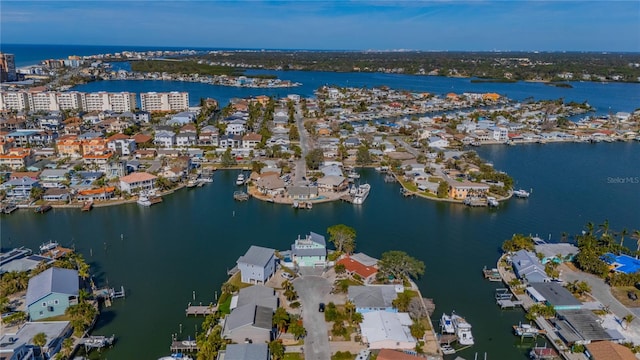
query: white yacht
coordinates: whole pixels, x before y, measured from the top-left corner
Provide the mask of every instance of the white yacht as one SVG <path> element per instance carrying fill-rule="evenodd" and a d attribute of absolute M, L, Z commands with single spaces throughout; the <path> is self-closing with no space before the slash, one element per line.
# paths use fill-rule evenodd
<path fill-rule="evenodd" d="M 529 197 L 530 193 L 525 190 L 521 189 L 519 189 L 513 191 L 513 195 L 519 198 L 527 198 Z"/>
<path fill-rule="evenodd" d="M 363 204 L 367 197 L 371 189 L 371 188 L 370 184 L 364 184 L 358 186 L 353 193 L 353 204 L 359 205 Z"/>
<path fill-rule="evenodd" d="M 445 334 L 451 334 L 455 333 L 455 329 L 452 322 L 451 317 L 445 313 L 444 312 L 440 320 L 440 322 L 441 332 Z"/>
<path fill-rule="evenodd" d="M 497 207 L 499 206 L 499 202 L 498 201 L 495 197 L 487 197 L 488 206 L 491 207 Z"/>
<path fill-rule="evenodd" d="M 50 250 L 52 250 L 59 246 L 59 244 L 58 243 L 51 240 L 47 243 L 42 243 L 44 244 L 40 245 L 39 249 L 41 253 L 44 253 Z"/>
<path fill-rule="evenodd" d="M 457 340 L 460 345 L 469 346 L 474 344 L 473 336 L 471 330 L 471 325 L 463 318 L 452 312 L 451 319 L 455 329 L 455 333 L 457 337 Z"/>
<path fill-rule="evenodd" d="M 236 185 L 244 185 L 245 181 L 245 178 L 244 173 L 241 172 L 238 176 L 236 180 Z"/>

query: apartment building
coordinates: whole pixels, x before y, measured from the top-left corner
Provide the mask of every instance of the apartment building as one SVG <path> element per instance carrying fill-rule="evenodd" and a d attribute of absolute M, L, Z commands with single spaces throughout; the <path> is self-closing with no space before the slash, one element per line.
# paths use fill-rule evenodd
<path fill-rule="evenodd" d="M 146 111 L 181 111 L 189 109 L 189 94 L 186 92 L 172 92 L 166 93 L 148 92 L 140 94 L 141 102 L 141 110 Z"/>

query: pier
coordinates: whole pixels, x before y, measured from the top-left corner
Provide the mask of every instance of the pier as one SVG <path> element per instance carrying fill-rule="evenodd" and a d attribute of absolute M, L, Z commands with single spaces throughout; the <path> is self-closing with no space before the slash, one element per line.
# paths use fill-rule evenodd
<path fill-rule="evenodd" d="M 95 297 L 104 301 L 105 307 L 110 307 L 112 300 L 121 298 L 125 298 L 125 291 L 122 285 L 119 291 L 117 291 L 113 288 L 103 287 L 105 288 L 94 288 L 93 293 Z"/>
<path fill-rule="evenodd" d="M 482 269 L 484 278 L 490 281 L 495 282 L 502 282 L 502 279 L 499 272 L 497 268 L 489 269 L 488 270 L 486 266 Z"/>
<path fill-rule="evenodd" d="M 205 316 L 213 314 L 217 311 L 217 304 L 215 307 L 212 302 L 208 305 L 202 305 L 202 303 L 199 304 L 201 305 L 191 305 L 191 303 L 189 303 L 185 311 L 187 317 L 191 315 L 196 316 Z"/>
<path fill-rule="evenodd" d="M 86 352 L 94 348 L 99 350 L 104 347 L 113 345 L 115 339 L 115 335 L 109 337 L 103 336 L 91 336 L 80 340 L 80 344 L 84 345 Z"/>
<path fill-rule="evenodd" d="M 186 352 L 194 352 L 199 350 L 195 340 L 186 340 L 182 341 L 173 339 L 170 348 L 171 353 Z"/>
<path fill-rule="evenodd" d="M 495 296 L 497 304 L 503 309 L 512 309 L 518 306 L 522 306 L 523 302 L 519 300 L 513 300 L 513 296 L 514 296 L 508 288 L 500 288 L 496 290 Z"/>

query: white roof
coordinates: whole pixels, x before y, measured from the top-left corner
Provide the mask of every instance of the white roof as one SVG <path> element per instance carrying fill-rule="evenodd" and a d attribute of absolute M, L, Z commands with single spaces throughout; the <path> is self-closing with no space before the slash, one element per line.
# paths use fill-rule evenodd
<path fill-rule="evenodd" d="M 381 311 L 371 311 L 363 314 L 363 321 L 361 324 L 362 335 L 366 338 L 369 343 L 388 340 L 399 342 L 415 342 L 416 340 L 411 335 L 409 327 L 412 323 L 408 313 L 396 313 Z"/>

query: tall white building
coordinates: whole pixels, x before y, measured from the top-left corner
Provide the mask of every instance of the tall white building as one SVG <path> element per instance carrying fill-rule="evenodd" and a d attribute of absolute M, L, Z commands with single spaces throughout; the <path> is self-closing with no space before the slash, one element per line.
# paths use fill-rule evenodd
<path fill-rule="evenodd" d="M 60 92 L 56 93 L 56 99 L 58 106 L 59 110 L 71 110 L 75 109 L 79 110 L 83 109 L 83 105 L 82 98 L 83 93 L 75 91 L 71 92 Z"/>
<path fill-rule="evenodd" d="M 189 109 L 189 94 L 186 92 L 172 92 L 166 93 L 148 92 L 140 94 L 141 100 L 141 109 L 144 111 L 181 111 Z"/>
<path fill-rule="evenodd" d="M 41 92 L 28 92 L 29 106 L 29 110 L 34 111 L 58 111 L 59 109 L 56 99 L 56 92 L 43 91 Z"/>
<path fill-rule="evenodd" d="M 84 94 L 83 106 L 83 110 L 88 111 L 105 111 L 126 112 L 130 112 L 135 110 L 137 103 L 135 93 L 124 92 L 116 93 L 99 92 L 95 93 L 88 93 Z"/>
<path fill-rule="evenodd" d="M 15 110 L 19 111 L 24 110 L 29 108 L 29 99 L 27 93 L 23 91 L 4 91 L 0 93 L 0 111 L 11 110 Z"/>

